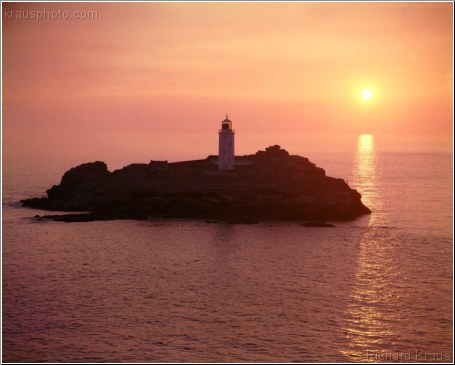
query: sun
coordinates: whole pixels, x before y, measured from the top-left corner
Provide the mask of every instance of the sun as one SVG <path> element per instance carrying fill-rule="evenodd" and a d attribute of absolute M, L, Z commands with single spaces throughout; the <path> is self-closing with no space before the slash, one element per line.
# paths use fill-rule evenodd
<path fill-rule="evenodd" d="M 362 89 L 360 94 L 361 98 L 365 100 L 369 100 L 372 99 L 373 95 L 373 93 L 371 89 L 364 88 L 366 89 Z"/>

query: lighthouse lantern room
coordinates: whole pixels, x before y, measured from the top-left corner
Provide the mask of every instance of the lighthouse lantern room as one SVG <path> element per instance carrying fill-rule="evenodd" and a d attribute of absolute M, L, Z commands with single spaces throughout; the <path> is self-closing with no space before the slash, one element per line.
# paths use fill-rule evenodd
<path fill-rule="evenodd" d="M 226 119 L 222 121 L 221 129 L 219 131 L 219 144 L 218 167 L 219 170 L 233 170 L 235 162 L 234 159 L 234 136 L 235 132 L 232 128 L 232 121 L 229 120 L 226 114 Z"/>

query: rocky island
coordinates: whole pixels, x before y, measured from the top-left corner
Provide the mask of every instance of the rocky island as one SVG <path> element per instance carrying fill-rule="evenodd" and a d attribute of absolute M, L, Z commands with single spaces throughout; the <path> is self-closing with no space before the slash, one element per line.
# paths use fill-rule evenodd
<path fill-rule="evenodd" d="M 121 169 L 110 172 L 104 162 L 91 162 L 69 169 L 63 176 L 60 183 L 47 190 L 47 197 L 21 200 L 22 206 L 53 211 L 85 212 L 37 217 L 70 222 L 79 221 L 126 219 L 190 218 L 230 221 L 234 223 L 245 223 L 263 220 L 291 221 L 298 220 L 349 220 L 371 212 L 361 201 L 361 195 L 355 190 L 350 188 L 344 180 L 326 176 L 325 171 L 304 157 L 293 155 L 276 145 L 252 155 L 235 156 L 235 170 L 219 170 L 217 166 L 218 156 L 210 156 L 205 159 L 170 163 L 166 161 L 152 161 L 148 164 L 131 164 Z"/>

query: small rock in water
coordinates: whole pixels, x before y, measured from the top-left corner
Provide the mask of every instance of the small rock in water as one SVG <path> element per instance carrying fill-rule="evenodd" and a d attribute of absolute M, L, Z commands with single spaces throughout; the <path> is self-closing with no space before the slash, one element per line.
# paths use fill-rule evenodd
<path fill-rule="evenodd" d="M 302 223 L 301 226 L 310 227 L 336 227 L 332 224 L 321 221 L 310 221 L 308 222 Z"/>
<path fill-rule="evenodd" d="M 258 221 L 253 219 L 245 218 L 238 218 L 236 219 L 232 219 L 227 221 L 228 224 L 256 224 L 260 222 Z"/>

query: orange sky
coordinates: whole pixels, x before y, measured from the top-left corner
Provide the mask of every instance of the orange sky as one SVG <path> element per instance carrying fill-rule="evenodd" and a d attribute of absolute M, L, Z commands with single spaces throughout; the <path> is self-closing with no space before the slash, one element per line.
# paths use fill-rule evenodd
<path fill-rule="evenodd" d="M 182 158 L 188 149 L 202 157 L 216 153 L 218 124 L 228 112 L 237 132 L 237 153 L 250 153 L 270 142 L 295 143 L 316 134 L 359 133 L 392 134 L 406 138 L 417 135 L 433 138 L 444 137 L 450 147 L 452 131 L 452 40 L 453 5 L 449 3 L 98 3 L 53 4 L 49 3 L 17 4 L 3 3 L 3 130 L 4 154 L 45 152 L 54 153 L 83 150 L 95 158 L 109 150 L 148 150 L 156 157 L 177 156 L 175 149 L 179 146 Z M 96 20 L 47 19 L 39 21 L 28 19 L 5 19 L 5 10 L 74 10 L 95 10 L 99 14 Z M 369 102 L 362 102 L 358 95 L 362 87 L 371 87 L 375 97 Z"/>

